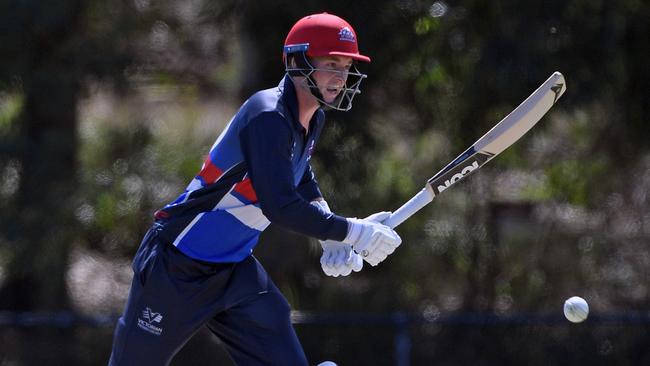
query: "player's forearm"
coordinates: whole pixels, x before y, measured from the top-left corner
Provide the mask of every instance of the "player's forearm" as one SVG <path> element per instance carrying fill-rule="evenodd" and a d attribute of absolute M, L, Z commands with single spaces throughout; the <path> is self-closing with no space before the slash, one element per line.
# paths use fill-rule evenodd
<path fill-rule="evenodd" d="M 345 218 L 334 214 L 325 214 L 296 195 L 296 199 L 284 204 L 278 202 L 276 197 L 272 197 L 268 200 L 258 195 L 263 213 L 271 222 L 289 230 L 305 235 L 323 240 L 328 240 L 328 239 L 340 241 L 344 239 L 347 234 L 348 229 L 348 225 Z"/>

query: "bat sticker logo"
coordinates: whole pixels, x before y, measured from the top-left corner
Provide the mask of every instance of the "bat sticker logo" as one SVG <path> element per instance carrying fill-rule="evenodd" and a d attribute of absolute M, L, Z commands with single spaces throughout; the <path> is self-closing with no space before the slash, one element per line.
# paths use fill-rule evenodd
<path fill-rule="evenodd" d="M 459 172 L 450 177 L 449 179 L 445 180 L 444 185 L 439 185 L 437 188 L 439 194 L 456 182 L 473 171 L 474 170 L 479 168 L 479 164 L 478 161 L 474 161 L 472 164 L 465 167 Z"/>

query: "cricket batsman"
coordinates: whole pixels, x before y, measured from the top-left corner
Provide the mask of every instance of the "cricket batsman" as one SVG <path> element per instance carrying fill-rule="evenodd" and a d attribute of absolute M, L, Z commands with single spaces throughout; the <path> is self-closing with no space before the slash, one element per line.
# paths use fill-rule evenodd
<path fill-rule="evenodd" d="M 310 159 L 325 122 L 325 109 L 349 110 L 365 76 L 356 69 L 356 62 L 370 62 L 370 58 L 359 53 L 356 34 L 351 25 L 336 15 L 321 13 L 301 18 L 290 30 L 284 44 L 283 57 L 286 73 L 278 86 L 258 92 L 245 101 L 213 145 L 201 169 L 180 196 L 155 213 L 155 221 L 146 234 L 133 260 L 134 277 L 125 309 L 116 326 L 109 365 L 167 365 L 188 340 L 203 326 L 207 326 L 225 345 L 233 361 L 239 365 L 308 365 L 307 359 L 290 321 L 290 305 L 252 254 L 261 233 L 272 222 L 292 231 L 320 239 L 323 250 L 321 265 L 327 275 L 338 276 L 361 270 L 364 260 L 375 267 L 400 245 L 401 239 L 395 231 L 381 223 L 391 214 L 383 211 L 365 219 L 347 218 L 332 213 L 322 195 L 310 165 Z"/>

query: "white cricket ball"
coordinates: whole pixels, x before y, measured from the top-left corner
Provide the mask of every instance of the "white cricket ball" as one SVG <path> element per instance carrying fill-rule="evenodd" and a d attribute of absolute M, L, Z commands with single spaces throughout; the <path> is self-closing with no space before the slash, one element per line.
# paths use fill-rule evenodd
<path fill-rule="evenodd" d="M 566 318 L 570 321 L 574 323 L 578 323 L 584 321 L 588 316 L 589 311 L 589 307 L 587 303 L 582 297 L 575 296 L 566 300 L 564 304 L 564 314 Z"/>
<path fill-rule="evenodd" d="M 337 364 L 331 361 L 325 361 L 320 363 L 316 366 L 337 366 Z"/>

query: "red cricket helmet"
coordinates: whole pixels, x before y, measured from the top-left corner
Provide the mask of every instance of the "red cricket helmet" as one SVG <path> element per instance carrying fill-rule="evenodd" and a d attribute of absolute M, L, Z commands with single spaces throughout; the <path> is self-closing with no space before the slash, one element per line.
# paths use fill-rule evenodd
<path fill-rule="evenodd" d="M 299 20 L 291 29 L 288 34 L 284 44 L 285 48 L 284 53 L 292 53 L 294 47 L 308 45 L 306 52 L 307 56 L 311 57 L 330 56 L 346 56 L 358 61 L 371 62 L 370 58 L 359 53 L 356 34 L 351 25 L 343 19 L 335 15 L 326 13 L 320 13 L 306 16 Z"/>
<path fill-rule="evenodd" d="M 307 86 L 324 109 L 334 109 L 344 111 L 350 110 L 352 106 L 352 101 L 356 95 L 360 93 L 360 83 L 368 76 L 358 71 L 355 64 L 347 71 L 324 70 L 328 72 L 338 72 L 343 74 L 346 82 L 334 102 L 326 102 L 318 88 L 316 81 L 312 78 L 312 74 L 320 69 L 314 67 L 311 59 L 315 57 L 338 56 L 349 57 L 357 61 L 370 62 L 370 58 L 359 53 L 356 34 L 350 24 L 338 16 L 326 13 L 320 13 L 307 16 L 299 20 L 290 30 L 285 41 L 283 51 L 283 57 L 285 64 L 285 70 L 288 75 L 303 77 Z"/>

